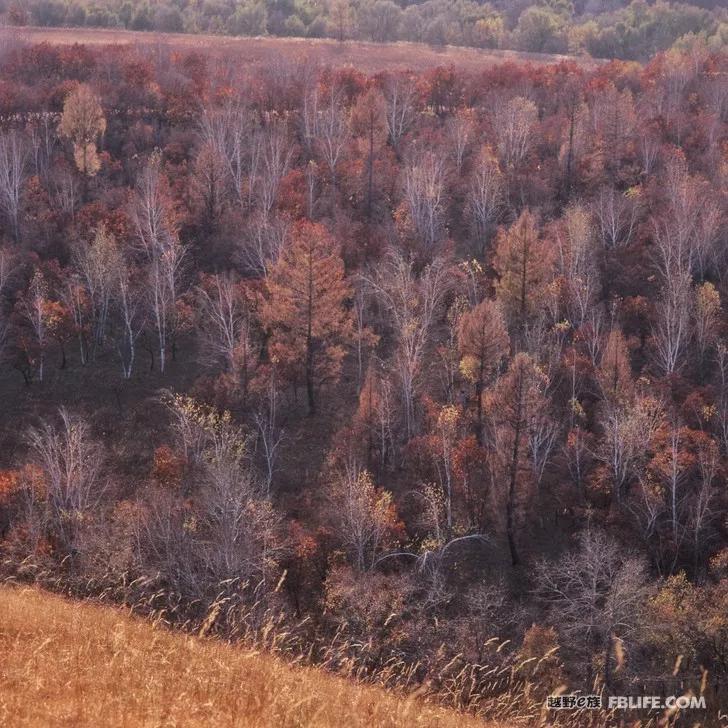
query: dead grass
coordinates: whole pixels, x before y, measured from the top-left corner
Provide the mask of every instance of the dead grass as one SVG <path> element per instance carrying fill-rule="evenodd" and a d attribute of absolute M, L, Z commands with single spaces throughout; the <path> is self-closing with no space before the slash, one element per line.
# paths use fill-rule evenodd
<path fill-rule="evenodd" d="M 292 666 L 273 656 L 232 646 L 218 641 L 174 633 L 113 608 L 75 602 L 31 588 L 2 587 L 0 597 L 0 725 L 19 726 L 129 726 L 215 726 L 337 728 L 418 726 L 464 728 L 486 725 L 473 718 L 423 703 L 415 697 L 402 698 L 374 687 L 361 686 L 312 668 Z"/>
<path fill-rule="evenodd" d="M 211 53 L 234 53 L 241 63 L 252 65 L 264 65 L 284 60 L 299 63 L 309 63 L 339 66 L 351 65 L 365 72 L 376 72 L 388 69 L 405 69 L 420 71 L 434 67 L 451 65 L 471 70 L 481 69 L 508 61 L 530 62 L 541 65 L 573 60 L 587 67 L 595 67 L 602 62 L 589 58 L 510 51 L 485 50 L 452 46 L 434 47 L 423 44 L 404 42 L 382 44 L 356 41 L 337 42 L 331 39 L 312 39 L 261 37 L 247 38 L 211 35 L 169 34 L 86 28 L 23 28 L 6 28 L 2 33 L 32 43 L 111 45 L 154 45 L 159 43 L 181 50 L 201 50 Z"/>

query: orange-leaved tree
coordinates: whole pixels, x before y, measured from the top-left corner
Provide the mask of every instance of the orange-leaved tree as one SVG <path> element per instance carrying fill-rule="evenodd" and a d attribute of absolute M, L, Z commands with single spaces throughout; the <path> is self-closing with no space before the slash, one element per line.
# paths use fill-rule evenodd
<path fill-rule="evenodd" d="M 496 286 L 496 293 L 512 335 L 523 336 L 528 325 L 538 314 L 545 302 L 548 294 L 548 287 L 554 276 L 552 251 L 540 237 L 535 216 L 527 210 L 507 229 L 501 229 L 496 245 L 493 267 L 498 275 Z"/>
<path fill-rule="evenodd" d="M 351 313 L 345 304 L 352 292 L 347 281 L 338 245 L 322 225 L 303 221 L 295 226 L 289 240 L 266 282 L 265 299 L 261 309 L 261 320 L 270 332 L 270 354 L 288 370 L 295 379 L 302 377 L 305 381 L 310 415 L 316 411 L 316 388 L 323 383 L 337 379 L 345 352 L 345 346 L 353 338 L 353 323 Z"/>
<path fill-rule="evenodd" d="M 487 375 L 495 371 L 503 358 L 507 356 L 510 343 L 503 316 L 497 303 L 491 300 L 485 300 L 463 314 L 459 322 L 458 337 L 458 345 L 461 356 L 461 370 L 468 380 L 474 382 L 477 413 L 476 428 L 476 435 L 479 445 L 483 442 L 482 394 Z"/>

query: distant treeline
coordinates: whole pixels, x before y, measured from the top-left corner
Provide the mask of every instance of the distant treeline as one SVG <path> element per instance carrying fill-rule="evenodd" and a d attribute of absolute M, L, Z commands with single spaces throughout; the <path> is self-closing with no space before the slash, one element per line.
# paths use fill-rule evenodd
<path fill-rule="evenodd" d="M 265 35 L 370 40 L 382 42 L 398 40 L 551 53 L 587 53 L 596 57 L 642 60 L 670 47 L 701 36 L 714 50 L 728 45 L 728 12 L 722 0 L 697 0 L 691 3 L 601 0 L 497 0 L 483 4 L 472 0 L 428 0 L 418 3 L 388 0 L 171 0 L 0 0 L 0 11 L 6 22 L 15 25 L 80 26 L 166 32 L 215 33 L 250 36 Z"/>

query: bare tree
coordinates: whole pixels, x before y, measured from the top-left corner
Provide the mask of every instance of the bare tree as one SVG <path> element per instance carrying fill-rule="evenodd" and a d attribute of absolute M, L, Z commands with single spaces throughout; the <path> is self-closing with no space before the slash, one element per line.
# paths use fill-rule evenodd
<path fill-rule="evenodd" d="M 353 313 L 357 367 L 357 382 L 361 389 L 365 368 L 365 356 L 367 351 L 373 349 L 379 338 L 370 327 L 367 320 L 370 301 L 370 293 L 366 281 L 362 279 L 357 279 L 354 286 L 353 307 Z"/>
<path fill-rule="evenodd" d="M 682 155 L 675 153 L 667 163 L 662 180 L 667 206 L 661 215 L 653 217 L 653 225 L 657 247 L 656 263 L 665 281 L 673 274 L 680 274 L 684 271 L 703 277 L 710 266 L 721 262 L 722 251 L 716 249 L 723 220 L 723 213 L 720 205 L 714 197 L 710 186 L 705 180 L 689 175 L 686 161 Z"/>
<path fill-rule="evenodd" d="M 475 128 L 475 124 L 472 109 L 461 109 L 453 115 L 449 117 L 446 123 L 446 132 L 456 173 L 459 177 L 461 175 L 464 161 L 469 146 L 472 139 Z"/>
<path fill-rule="evenodd" d="M 341 90 L 333 86 L 329 89 L 323 104 L 319 97 L 319 89 L 314 89 L 313 93 L 316 98 L 309 100 L 306 108 L 310 110 L 312 117 L 308 122 L 308 131 L 312 135 L 314 149 L 328 167 L 334 194 L 337 188 L 337 166 L 351 135 L 349 120 L 349 115 Z"/>
<path fill-rule="evenodd" d="M 691 320 L 694 299 L 692 295 L 691 281 L 688 271 L 670 271 L 664 285 L 657 310 L 657 321 L 653 330 L 657 363 L 667 376 L 680 370 L 684 364 L 688 345 L 692 337 Z"/>
<path fill-rule="evenodd" d="M 222 110 L 205 109 L 201 117 L 198 133 L 202 146 L 206 146 L 213 151 L 217 158 L 221 160 L 226 171 L 227 183 L 233 198 L 241 209 L 245 209 L 249 204 L 250 198 L 245 196 L 246 178 L 251 168 L 251 142 L 254 132 L 254 125 L 249 110 L 241 103 L 226 105 Z M 247 193 L 252 194 L 252 185 Z"/>
<path fill-rule="evenodd" d="M 5 217 L 10 228 L 13 239 L 18 243 L 20 239 L 20 215 L 23 187 L 28 175 L 29 149 L 26 139 L 14 130 L 6 133 L 0 133 L 0 209 Z"/>
<path fill-rule="evenodd" d="M 80 275 L 76 272 L 68 275 L 61 296 L 72 317 L 78 343 L 80 360 L 82 365 L 86 365 L 88 361 L 88 345 L 87 338 L 89 301 L 87 296 L 86 287 Z"/>
<path fill-rule="evenodd" d="M 47 522 L 65 553 L 73 555 L 77 550 L 79 533 L 84 521 L 100 503 L 106 486 L 103 476 L 104 455 L 99 445 L 92 439 L 88 422 L 61 408 L 58 424 L 48 423 L 29 429 L 27 437 L 33 456 L 43 474 L 46 496 Z"/>
<path fill-rule="evenodd" d="M 204 363 L 211 364 L 222 364 L 227 371 L 235 371 L 239 356 L 249 354 L 249 318 L 246 303 L 239 283 L 234 280 L 230 274 L 216 274 L 209 278 L 206 285 L 198 286 L 197 291 L 199 306 L 201 344 L 199 353 Z"/>
<path fill-rule="evenodd" d="M 275 265 L 285 244 L 289 229 L 287 221 L 279 217 L 272 216 L 266 217 L 259 214 L 253 216 L 244 233 L 238 253 L 239 260 L 243 267 L 252 274 L 263 278 L 267 278 L 270 268 Z"/>
<path fill-rule="evenodd" d="M 607 249 L 613 249 L 627 246 L 631 243 L 638 223 L 641 206 L 638 194 L 634 192 L 621 193 L 610 186 L 603 186 L 598 191 L 592 203 L 592 210 L 594 214 L 601 243 Z"/>
<path fill-rule="evenodd" d="M 284 122 L 271 121 L 261 130 L 253 136 L 251 169 L 249 179 L 249 185 L 255 196 L 261 213 L 265 220 L 269 217 L 275 205 L 280 185 L 288 169 L 292 153 L 292 149 L 289 141 L 287 128 Z"/>
<path fill-rule="evenodd" d="M 681 451 L 681 441 L 682 433 L 678 422 L 673 422 L 671 425 L 664 459 L 661 464 L 661 473 L 668 495 L 670 522 L 674 547 L 677 551 L 682 534 L 682 527 L 680 513 L 682 501 L 685 496 L 684 490 L 688 475 L 688 468 Z"/>
<path fill-rule="evenodd" d="M 75 217 L 76 210 L 81 199 L 81 195 L 78 182 L 76 177 L 68 167 L 65 166 L 58 169 L 54 167 L 50 170 L 50 177 L 48 182 L 50 198 L 50 203 L 53 209 L 59 213 L 72 219 Z"/>
<path fill-rule="evenodd" d="M 37 348 L 37 368 L 39 381 L 43 383 L 44 373 L 45 355 L 49 337 L 47 321 L 47 302 L 48 288 L 47 283 L 41 271 L 36 269 L 25 294 L 19 301 L 20 311 L 32 330 Z"/>
<path fill-rule="evenodd" d="M 430 248 L 441 239 L 444 229 L 444 163 L 441 157 L 429 152 L 420 155 L 406 167 L 404 181 L 404 196 L 415 233 L 426 247 Z"/>
<path fill-rule="evenodd" d="M 721 446 L 722 453 L 725 455 L 728 451 L 728 348 L 723 341 L 720 341 L 716 348 L 717 379 L 716 386 L 718 394 L 716 399 L 717 411 L 717 432 Z"/>
<path fill-rule="evenodd" d="M 200 336 L 199 353 L 201 361 L 206 364 L 215 366 L 222 365 L 225 372 L 234 375 L 242 390 L 244 399 L 247 395 L 248 381 L 253 362 L 248 304 L 242 284 L 234 280 L 231 275 L 216 274 L 207 279 L 197 290 L 197 296 L 199 303 L 199 319 L 198 323 Z"/>
<path fill-rule="evenodd" d="M 616 502 L 621 502 L 626 487 L 631 477 L 640 474 L 645 463 L 647 443 L 651 440 L 663 420 L 663 410 L 660 402 L 646 396 L 637 396 L 634 401 L 618 402 L 605 402 L 600 420 L 603 435 L 599 446 L 594 453 L 595 457 L 607 467 L 613 487 L 613 496 Z"/>
<path fill-rule="evenodd" d="M 660 134 L 650 125 L 643 125 L 638 134 L 638 147 L 642 163 L 642 175 L 645 177 L 652 175 L 660 157 L 661 147 L 661 143 Z"/>
<path fill-rule="evenodd" d="M 116 279 L 121 262 L 120 254 L 114 237 L 102 224 L 96 231 L 94 238 L 90 244 L 80 243 L 73 249 L 73 261 L 86 290 L 91 310 L 92 352 L 94 356 L 104 342 L 109 312 L 115 288 Z"/>
<path fill-rule="evenodd" d="M 466 212 L 479 256 L 484 257 L 486 249 L 494 228 L 502 213 L 504 205 L 503 179 L 497 161 L 489 147 L 484 147 L 479 155 L 473 171 L 469 186 L 466 204 Z"/>
<path fill-rule="evenodd" d="M 117 306 L 118 314 L 121 320 L 121 335 L 117 337 L 117 346 L 121 359 L 123 378 L 131 379 L 136 358 L 136 342 L 145 326 L 144 295 L 137 280 L 136 273 L 123 258 L 119 263 L 116 273 Z"/>
<path fill-rule="evenodd" d="M 254 415 L 255 426 L 258 434 L 257 443 L 264 462 L 264 489 L 267 497 L 270 494 L 279 456 L 279 451 L 285 437 L 284 430 L 278 426 L 278 387 L 275 374 L 275 369 L 272 368 L 261 404 Z"/>
<path fill-rule="evenodd" d="M 358 570 L 365 571 L 374 567 L 377 558 L 385 544 L 387 535 L 394 525 L 391 493 L 377 489 L 368 471 L 362 469 L 355 463 L 348 463 L 342 472 L 334 476 L 333 481 L 329 487 L 329 496 L 338 526 L 338 534 Z"/>
<path fill-rule="evenodd" d="M 138 243 L 146 259 L 150 307 L 157 336 L 161 372 L 165 370 L 169 346 L 174 333 L 176 318 L 176 306 L 185 251 L 179 240 L 172 203 L 164 187 L 158 165 L 153 159 L 144 170 L 138 183 L 134 213 Z"/>
<path fill-rule="evenodd" d="M 229 178 L 229 169 L 224 156 L 224 150 L 219 149 L 214 143 L 207 141 L 200 141 L 192 167 L 190 190 L 199 212 L 203 230 L 210 234 L 216 230 L 228 202 Z"/>
<path fill-rule="evenodd" d="M 545 407 L 537 409 L 530 414 L 527 427 L 527 440 L 531 465 L 535 484 L 540 489 L 543 478 L 547 468 L 551 461 L 561 434 L 561 428 Z"/>
<path fill-rule="evenodd" d="M 384 92 L 386 103 L 386 122 L 390 143 L 395 150 L 399 149 L 400 142 L 409 129 L 414 119 L 416 112 L 417 95 L 415 85 L 411 78 L 396 74 L 391 77 L 385 85 Z"/>
<path fill-rule="evenodd" d="M 533 130 L 538 118 L 538 110 L 535 104 L 528 99 L 517 96 L 505 101 L 500 101 L 495 104 L 493 111 L 493 127 L 495 132 L 500 160 L 506 168 L 513 168 L 519 166 L 531 149 L 533 144 Z"/>
<path fill-rule="evenodd" d="M 36 118 L 27 131 L 33 158 L 33 167 L 36 172 L 44 181 L 48 180 L 53 155 L 58 142 L 57 130 L 53 116 L 48 114 L 41 114 L 40 118 Z"/>
<path fill-rule="evenodd" d="M 225 593 L 231 598 L 240 598 L 241 592 L 248 589 L 257 594 L 271 585 L 284 551 L 280 531 L 280 518 L 265 495 L 250 458 L 249 441 L 242 428 L 234 423 L 229 412 L 220 412 L 188 397 L 166 393 L 163 399 L 173 417 L 172 428 L 178 446 L 194 469 L 195 498 L 193 507 L 187 510 L 184 520 L 179 517 L 179 508 L 164 503 L 148 515 L 143 524 L 146 549 L 155 562 L 155 567 L 183 593 L 200 597 Z"/>
<path fill-rule="evenodd" d="M 599 295 L 599 273 L 596 262 L 597 257 L 591 216 L 585 208 L 577 203 L 567 208 L 557 229 L 558 256 L 557 261 L 560 272 L 568 287 L 567 312 L 570 321 L 579 328 L 584 324 Z"/>
<path fill-rule="evenodd" d="M 583 660 L 589 664 L 591 656 L 596 649 L 604 655 L 604 682 L 608 689 L 612 681 L 611 657 L 614 640 L 627 642 L 634 636 L 639 625 L 641 610 L 648 594 L 646 566 L 643 559 L 626 551 L 600 531 L 590 529 L 580 535 L 579 548 L 569 552 L 554 564 L 542 562 L 538 569 L 538 591 L 546 604 L 550 607 L 552 619 L 568 643 L 581 653 Z"/>
<path fill-rule="evenodd" d="M 698 468 L 700 476 L 699 483 L 693 496 L 688 516 L 689 527 L 692 531 L 693 551 L 693 568 L 695 577 L 699 576 L 700 563 L 704 563 L 703 555 L 707 534 L 716 516 L 715 501 L 715 482 L 718 476 L 720 464 L 720 457 L 719 450 L 715 442 L 711 439 L 698 450 Z"/>
<path fill-rule="evenodd" d="M 219 430 L 208 448 L 201 478 L 201 521 L 197 540 L 207 577 L 215 584 L 232 579 L 244 582 L 251 580 L 269 581 L 282 554 L 281 541 L 279 535 L 280 519 L 264 496 L 248 461 L 244 442 Z"/>
<path fill-rule="evenodd" d="M 402 402 L 405 437 L 409 439 L 415 432 L 415 402 L 425 351 L 430 338 L 434 318 L 447 288 L 447 268 L 441 259 L 437 259 L 423 270 L 419 278 L 415 276 L 412 263 L 392 251 L 373 276 L 364 277 L 388 312 L 393 327 L 396 344 L 393 363 L 399 379 Z"/>

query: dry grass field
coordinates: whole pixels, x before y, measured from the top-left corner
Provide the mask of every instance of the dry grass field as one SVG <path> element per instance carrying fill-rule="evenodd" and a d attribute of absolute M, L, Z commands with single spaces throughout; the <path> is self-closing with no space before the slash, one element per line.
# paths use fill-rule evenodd
<path fill-rule="evenodd" d="M 0 726 L 134 727 L 139 726 L 213 726 L 337 728 L 387 728 L 420 726 L 450 728 L 467 728 L 484 724 L 463 715 L 427 705 L 415 698 L 401 698 L 374 687 L 362 686 L 311 668 L 294 667 L 273 656 L 235 647 L 218 641 L 170 632 L 113 608 L 74 602 L 35 589 L 2 587 L 0 597 Z"/>
<path fill-rule="evenodd" d="M 283 60 L 331 65 L 351 65 L 365 72 L 376 72 L 388 69 L 407 69 L 419 71 L 434 67 L 451 65 L 462 68 L 476 69 L 509 61 L 526 61 L 536 64 L 546 64 L 574 60 L 584 65 L 593 66 L 601 62 L 586 58 L 511 51 L 492 51 L 450 46 L 438 48 L 422 44 L 402 42 L 383 44 L 354 41 L 339 42 L 329 39 L 312 39 L 264 37 L 246 38 L 210 35 L 169 34 L 82 28 L 23 28 L 5 28 L 0 32 L 11 38 L 34 43 L 71 44 L 75 43 L 96 45 L 127 44 L 151 45 L 160 43 L 179 49 L 202 49 L 206 52 L 234 53 L 243 63 L 253 65 L 268 64 Z"/>

